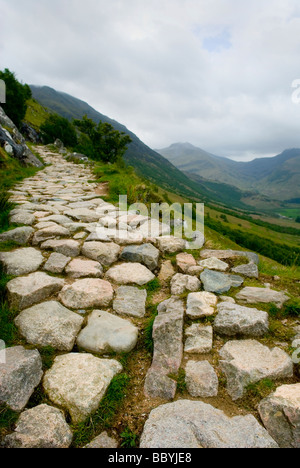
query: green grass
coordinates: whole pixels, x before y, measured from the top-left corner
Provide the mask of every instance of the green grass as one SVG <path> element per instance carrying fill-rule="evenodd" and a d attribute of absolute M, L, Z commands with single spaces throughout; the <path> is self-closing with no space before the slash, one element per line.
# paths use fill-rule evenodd
<path fill-rule="evenodd" d="M 138 444 L 139 436 L 135 433 L 130 430 L 130 428 L 126 428 L 121 434 L 121 440 L 122 438 L 121 447 L 124 448 L 138 448 Z"/>
<path fill-rule="evenodd" d="M 274 382 L 272 380 L 268 379 L 264 379 L 259 382 L 254 384 L 249 384 L 246 389 L 249 397 L 250 396 L 256 398 L 262 399 L 268 396 L 271 392 L 275 390 L 276 386 Z"/>
<path fill-rule="evenodd" d="M 40 104 L 34 99 L 31 99 L 27 101 L 27 109 L 25 117 L 25 122 L 32 127 L 37 130 L 39 130 L 39 127 L 46 121 L 50 114 L 49 110 L 48 110 Z"/>
<path fill-rule="evenodd" d="M 108 182 L 109 184 L 109 194 L 106 200 L 113 203 L 119 202 L 119 195 L 127 195 L 128 201 L 128 205 L 131 205 L 135 203 L 142 203 L 146 204 L 153 203 L 162 203 L 163 199 L 157 194 L 158 190 L 155 185 L 143 179 L 136 174 L 133 168 L 124 164 L 111 164 L 111 165 L 100 163 L 95 163 L 94 171 L 99 183 Z"/>
<path fill-rule="evenodd" d="M 11 409 L 4 405 L 0 405 L 0 438 L 1 438 L 9 433 L 13 431 L 13 428 L 19 417 L 18 413 L 11 410 Z"/>
<path fill-rule="evenodd" d="M 106 394 L 102 400 L 98 409 L 93 415 L 84 422 L 76 425 L 72 425 L 72 429 L 74 434 L 72 446 L 75 448 L 83 447 L 104 430 L 106 430 L 110 428 L 117 413 L 121 407 L 126 394 L 130 379 L 128 375 L 123 373 L 114 377 L 110 385 Z"/>
<path fill-rule="evenodd" d="M 144 346 L 147 351 L 151 354 L 153 354 L 154 349 L 153 332 L 153 328 L 155 320 L 158 314 L 156 305 L 149 305 L 147 308 L 147 312 L 150 313 L 150 317 L 146 319 L 143 331 L 144 339 Z"/>
<path fill-rule="evenodd" d="M 186 378 L 186 374 L 184 369 L 180 368 L 178 372 L 178 374 L 169 374 L 168 377 L 177 382 L 177 392 L 180 394 L 184 394 L 187 390 Z"/>

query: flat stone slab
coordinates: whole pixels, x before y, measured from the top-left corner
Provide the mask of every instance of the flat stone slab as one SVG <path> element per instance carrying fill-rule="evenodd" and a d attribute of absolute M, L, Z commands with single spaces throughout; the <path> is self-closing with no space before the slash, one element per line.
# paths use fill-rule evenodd
<path fill-rule="evenodd" d="M 52 368 L 46 372 L 43 381 L 44 390 L 52 402 L 58 406 L 64 408 L 69 411 L 74 424 L 82 422 L 98 409 L 100 403 L 113 377 L 123 370 L 120 363 L 115 360 L 101 359 L 97 358 L 90 354 L 79 353 L 78 355 L 74 353 L 56 357 Z"/>
<path fill-rule="evenodd" d="M 113 303 L 113 308 L 116 313 L 122 315 L 126 315 L 139 318 L 144 317 L 146 313 L 147 290 L 141 290 L 135 287 L 127 286 L 123 286 L 118 288 L 116 293 L 116 297 Z"/>
<path fill-rule="evenodd" d="M 246 287 L 236 295 L 236 299 L 243 301 L 247 303 L 275 303 L 278 307 L 282 307 L 284 303 L 290 300 L 288 296 L 282 292 L 275 291 L 271 289 L 267 288 L 250 287 Z"/>
<path fill-rule="evenodd" d="M 200 275 L 200 277 L 204 287 L 205 291 L 212 292 L 218 294 L 222 294 L 229 291 L 233 287 L 238 287 L 242 285 L 244 281 L 242 277 L 235 275 L 231 275 L 211 270 L 207 269 Z"/>
<path fill-rule="evenodd" d="M 68 239 L 64 240 L 49 240 L 41 244 L 41 249 L 48 250 L 53 250 L 58 253 L 59 253 L 68 257 L 77 257 L 80 253 L 80 243 L 75 240 L 71 239 Z"/>
<path fill-rule="evenodd" d="M 164 253 L 168 253 L 170 254 L 178 252 L 185 250 L 186 245 L 186 241 L 183 239 L 178 238 L 171 236 L 165 236 L 157 238 L 157 242 L 160 251 Z"/>
<path fill-rule="evenodd" d="M 196 261 L 192 255 L 187 253 L 181 253 L 176 256 L 176 260 L 177 266 L 182 274 L 187 274 L 190 268 L 193 267 L 197 266 L 197 262 Z"/>
<path fill-rule="evenodd" d="M 99 278 L 103 276 L 103 269 L 102 265 L 98 262 L 91 260 L 80 258 L 76 258 L 71 261 L 68 265 L 65 270 L 68 275 L 72 278 L 81 278 L 88 277 Z"/>
<path fill-rule="evenodd" d="M 176 273 L 174 268 L 170 260 L 168 260 L 164 262 L 163 261 L 160 272 L 158 276 L 159 280 L 163 283 L 166 283 L 171 280 L 171 279 L 175 274 Z"/>
<path fill-rule="evenodd" d="M 220 352 L 221 359 L 220 364 L 221 370 L 226 374 L 227 380 L 227 390 L 231 397 L 234 401 L 244 396 L 246 389 L 249 384 L 255 383 L 267 378 L 275 380 L 293 377 L 293 363 L 290 357 L 283 351 L 279 348 L 270 349 L 257 341 L 253 340 L 243 340 L 241 341 L 231 341 L 227 342 Z"/>
<path fill-rule="evenodd" d="M 264 336 L 269 331 L 269 318 L 267 313 L 253 308 L 245 307 L 227 302 L 224 302 L 218 305 L 218 314 L 214 323 L 214 330 L 219 334 L 229 336 L 242 335 L 256 337 Z"/>
<path fill-rule="evenodd" d="M 59 253 L 53 252 L 49 257 L 47 261 L 44 266 L 44 270 L 48 271 L 49 272 L 59 274 L 63 272 L 65 268 L 71 260 L 71 257 L 68 257 Z"/>
<path fill-rule="evenodd" d="M 242 416 L 238 416 L 230 418 L 221 411 L 209 405 L 199 401 L 180 400 L 176 402 L 163 405 L 153 410 L 150 414 L 149 418 L 145 424 L 141 440 L 140 448 L 168 449 L 173 448 L 186 449 L 197 448 L 278 448 L 278 446 L 268 433 L 257 421 L 252 415 Z"/>
<path fill-rule="evenodd" d="M 201 283 L 199 279 L 195 276 L 185 275 L 179 273 L 175 275 L 174 275 L 172 279 L 171 280 L 171 294 L 174 295 L 180 295 L 186 292 L 187 291 L 199 291 L 201 287 Z"/>
<path fill-rule="evenodd" d="M 49 276 L 45 273 L 37 272 L 26 276 L 16 278 L 7 283 L 7 287 L 9 304 L 12 309 L 22 310 L 42 301 L 61 290 L 64 284 L 64 280 L 62 279 Z"/>
<path fill-rule="evenodd" d="M 0 234 L 0 242 L 9 241 L 15 242 L 16 244 L 21 245 L 27 245 L 30 240 L 34 232 L 34 228 L 27 226 L 23 226 L 25 227 L 19 227 L 15 229 L 8 231 L 4 233 Z"/>
<path fill-rule="evenodd" d="M 135 263 L 140 263 L 145 265 L 148 269 L 152 271 L 156 269 L 158 265 L 159 257 L 160 253 L 158 249 L 157 249 L 151 244 L 144 244 L 137 246 L 128 246 L 124 248 L 120 257 L 120 260 Z"/>
<path fill-rule="evenodd" d="M 284 385 L 276 389 L 275 392 L 260 402 L 258 409 L 259 413 L 264 425 L 269 433 L 281 448 L 300 448 L 300 383 L 290 385 Z"/>
<path fill-rule="evenodd" d="M 144 390 L 146 395 L 150 397 L 157 397 L 169 400 L 174 398 L 176 392 L 177 384 L 173 379 L 169 378 L 169 374 L 177 374 L 180 367 L 183 355 L 183 332 L 184 310 L 184 305 L 183 301 L 176 297 L 172 298 L 160 304 L 158 308 L 158 315 L 154 321 L 153 330 L 154 349 L 152 365 L 148 372 L 146 377 Z"/>
<path fill-rule="evenodd" d="M 229 269 L 229 265 L 225 262 L 222 261 L 217 258 L 213 257 L 200 261 L 198 263 L 201 267 L 209 269 L 216 270 L 223 272 L 227 271 Z"/>
<path fill-rule="evenodd" d="M 206 292 L 198 292 L 196 293 L 192 293 L 188 295 L 187 304 L 187 314 L 190 318 L 195 319 L 215 315 L 215 308 L 217 304 L 218 300 L 217 296 L 212 293 Z"/>
<path fill-rule="evenodd" d="M 214 369 L 208 361 L 188 361 L 185 369 L 186 375 L 186 379 L 187 389 L 190 395 L 194 397 L 199 397 L 203 398 L 214 397 L 218 395 L 218 391 L 219 385 L 218 377 Z"/>
<path fill-rule="evenodd" d="M 190 354 L 206 354 L 212 352 L 213 342 L 213 328 L 210 326 L 205 326 L 201 324 L 194 324 L 186 329 L 185 334 L 187 338 L 185 343 L 185 347 L 184 352 Z"/>
<path fill-rule="evenodd" d="M 6 363 L 0 363 L 0 404 L 5 404 L 15 411 L 22 411 L 27 404 L 34 390 L 39 384 L 42 378 L 42 362 L 40 354 L 37 350 L 27 350 L 22 345 L 6 349 Z"/>
<path fill-rule="evenodd" d="M 17 212 L 10 217 L 10 224 L 19 224 L 28 226 L 32 226 L 34 224 L 35 220 L 35 216 L 31 213 L 28 212 L 24 210 L 21 210 Z"/>
<path fill-rule="evenodd" d="M 107 279 L 115 283 L 124 285 L 131 284 L 136 284 L 142 286 L 148 283 L 154 279 L 155 275 L 148 269 L 144 265 L 137 263 L 126 263 L 113 267 L 107 271 L 106 275 Z"/>
<path fill-rule="evenodd" d="M 259 263 L 259 256 L 256 254 L 252 252 L 243 251 L 231 250 L 211 250 L 207 249 L 201 251 L 201 257 L 205 259 L 209 258 L 214 257 L 221 260 L 231 259 L 235 259 L 241 257 L 246 257 L 249 261 L 254 263 L 258 265 Z"/>
<path fill-rule="evenodd" d="M 127 353 L 133 350 L 137 344 L 138 334 L 138 328 L 134 326 L 131 322 L 106 312 L 96 310 L 89 316 L 87 326 L 82 330 L 77 339 L 77 344 L 81 349 L 98 354 L 104 354 L 109 352 L 123 353 Z"/>
<path fill-rule="evenodd" d="M 89 258 L 100 263 L 104 266 L 109 267 L 118 260 L 119 254 L 121 249 L 120 246 L 114 243 L 90 242 L 85 242 L 82 249 L 82 253 L 84 256 Z"/>
<path fill-rule="evenodd" d="M 28 274 L 34 272 L 39 269 L 44 260 L 44 258 L 40 251 L 30 247 L 28 248 L 24 248 L 9 252 L 0 253 L 0 261 L 4 266 L 5 271 L 7 275 L 16 276 L 20 276 Z"/>
<path fill-rule="evenodd" d="M 65 306 L 72 309 L 85 309 L 99 307 L 108 307 L 113 300 L 114 292 L 110 283 L 100 279 L 83 279 L 79 280 L 76 280 L 73 284 L 65 286 L 62 290 L 60 295 L 60 299 Z"/>
<path fill-rule="evenodd" d="M 96 211 L 90 210 L 86 208 L 76 208 L 78 209 L 68 210 L 64 211 L 64 215 L 76 220 L 80 221 L 84 223 L 91 223 L 99 221 L 100 216 Z"/>
<path fill-rule="evenodd" d="M 32 243 L 33 245 L 37 245 L 46 240 L 61 237 L 69 237 L 70 235 L 70 231 L 64 227 L 60 225 L 55 224 L 54 226 L 47 227 L 43 229 L 36 231 L 33 237 Z"/>
<path fill-rule="evenodd" d="M 60 351 L 72 351 L 76 338 L 81 329 L 84 319 L 77 314 L 68 310 L 58 302 L 54 301 L 49 301 L 37 305 L 25 310 L 15 319 L 15 323 L 21 333 L 26 339 L 28 343 L 43 347 L 50 346 Z"/>
<path fill-rule="evenodd" d="M 73 434 L 65 420 L 63 412 L 56 408 L 43 404 L 23 412 L 19 418 L 14 433 L 6 436 L 3 442 L 4 448 L 35 449 L 48 448 L 52 449 L 56 448 L 60 449 L 69 448 L 73 438 Z"/>
<path fill-rule="evenodd" d="M 259 273 L 258 266 L 254 263 L 248 263 L 250 264 L 241 265 L 232 269 L 232 272 L 238 274 L 251 278 L 257 278 L 259 277 Z"/>

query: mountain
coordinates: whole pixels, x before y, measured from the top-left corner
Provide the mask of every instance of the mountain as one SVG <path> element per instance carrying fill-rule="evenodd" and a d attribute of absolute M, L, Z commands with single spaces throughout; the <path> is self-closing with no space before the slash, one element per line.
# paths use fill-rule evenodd
<path fill-rule="evenodd" d="M 285 151 L 279 155 L 271 158 L 262 158 L 256 159 L 250 162 L 238 162 L 211 154 L 188 143 L 176 143 L 167 148 L 161 149 L 156 151 L 164 156 L 178 168 L 188 174 L 196 175 L 206 180 L 228 184 L 244 191 L 249 190 L 264 195 L 273 199 L 282 201 L 300 197 L 300 149 L 290 149 Z"/>
<path fill-rule="evenodd" d="M 42 87 L 31 85 L 32 94 L 34 99 L 47 108 L 68 119 L 79 119 L 86 115 L 97 123 L 100 121 L 110 123 L 116 130 L 128 134 L 132 140 L 125 155 L 125 160 L 136 169 L 138 173 L 151 180 L 167 190 L 182 194 L 190 198 L 206 199 L 205 193 L 197 183 L 193 182 L 164 157 L 151 149 L 147 146 L 133 133 L 123 125 L 116 121 L 111 119 L 92 108 L 89 104 L 65 93 L 59 92 L 47 86 Z"/>
<path fill-rule="evenodd" d="M 166 158 L 146 145 L 133 133 L 117 121 L 113 120 L 97 111 L 85 102 L 65 93 L 59 92 L 47 86 L 42 87 L 31 85 L 33 98 L 43 106 L 55 112 L 68 119 L 81 118 L 86 115 L 97 123 L 100 121 L 109 123 L 120 132 L 124 132 L 130 136 L 132 140 L 125 155 L 125 159 L 127 163 L 133 166 L 139 174 L 152 181 L 161 187 L 165 189 L 184 196 L 192 200 L 204 202 L 212 201 L 216 203 L 225 204 L 243 209 L 253 209 L 241 201 L 244 195 L 240 190 L 220 183 L 212 183 L 201 178 L 193 180 L 177 168 Z M 228 196 L 223 196 L 225 192 Z"/>

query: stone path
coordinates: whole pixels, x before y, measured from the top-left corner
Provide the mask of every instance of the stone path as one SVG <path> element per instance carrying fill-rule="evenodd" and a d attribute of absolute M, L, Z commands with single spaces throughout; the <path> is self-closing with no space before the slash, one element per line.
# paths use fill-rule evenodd
<path fill-rule="evenodd" d="M 7 285 L 9 305 L 16 313 L 15 323 L 25 344 L 6 349 L 6 362 L 0 364 L 0 402 L 21 414 L 14 431 L 0 442 L 3 447 L 71 447 L 72 432 L 67 420 L 68 415 L 74 424 L 82 422 L 97 409 L 113 378 L 123 370 L 119 357 L 123 353 L 133 353 L 147 318 L 147 284 L 159 277 L 165 299 L 160 301 L 153 327 L 154 352 L 152 363 L 147 370 L 143 391 L 148 404 L 148 418 L 141 436 L 141 447 L 163 448 L 262 447 L 300 447 L 300 383 L 295 383 L 294 366 L 289 353 L 277 346 L 272 348 L 260 342 L 269 333 L 269 315 L 258 304 L 275 303 L 279 308 L 289 299 L 286 294 L 266 288 L 243 287 L 245 279 L 259 276 L 257 255 L 249 252 L 211 250 L 205 249 L 203 236 L 196 234 L 199 250 L 198 259 L 188 252 L 189 242 L 171 236 L 168 227 L 136 213 L 119 212 L 117 207 L 106 202 L 98 195 L 99 189 L 89 167 L 68 162 L 63 157 L 40 146 L 38 150 L 48 165 L 45 169 L 19 184 L 11 192 L 11 199 L 17 205 L 11 214 L 11 223 L 22 225 L 0 235 L 0 241 L 14 241 L 18 246 L 10 252 L 0 253 L 0 260 L 7 274 L 15 277 Z M 230 417 L 213 404 L 219 396 L 222 376 L 227 379 L 227 398 L 233 403 L 246 395 L 247 386 L 267 378 L 278 382 L 276 392 L 262 401 L 259 407 L 260 418 L 249 415 Z M 54 348 L 58 354 L 51 368 L 43 372 L 39 349 L 47 346 Z M 27 409 L 29 399 L 40 383 L 50 403 Z M 87 447 L 115 447 L 119 444 L 107 433 L 100 433 Z M 184 369 L 187 398 L 181 399 L 177 388 L 180 369 Z M 231 267 L 235 259 L 242 259 L 246 264 Z M 234 298 L 222 294 L 232 291 Z"/>

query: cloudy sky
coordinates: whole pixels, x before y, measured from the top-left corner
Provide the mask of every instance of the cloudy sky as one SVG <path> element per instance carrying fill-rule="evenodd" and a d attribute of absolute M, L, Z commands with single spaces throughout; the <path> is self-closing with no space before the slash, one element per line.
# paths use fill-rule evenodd
<path fill-rule="evenodd" d="M 151 148 L 163 148 L 175 142 L 189 142 L 215 154 L 241 160 L 249 160 L 258 157 L 274 155 L 287 148 L 300 147 L 300 94 L 292 86 L 294 80 L 300 79 L 300 0 L 74 0 L 0 0 L 1 23 L 0 38 L 0 68 L 8 68 L 16 72 L 18 79 L 31 84 L 47 85 L 75 96 L 86 101 L 99 111 L 125 125 Z"/>

